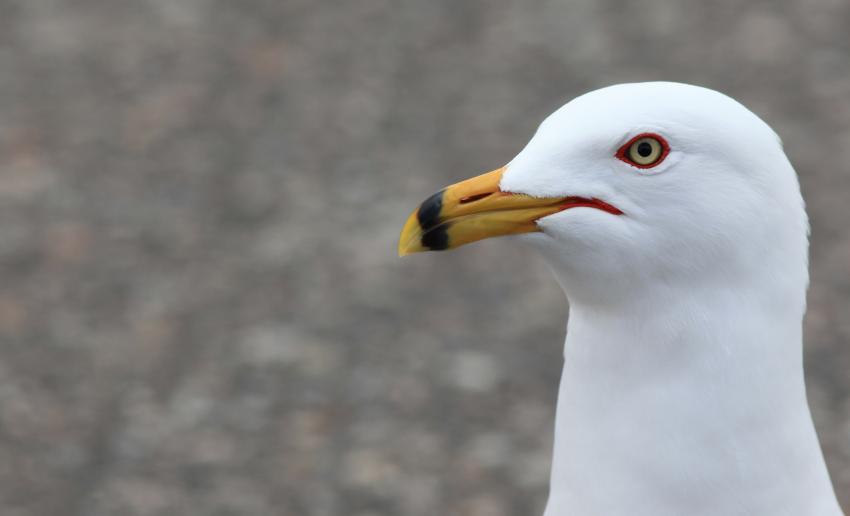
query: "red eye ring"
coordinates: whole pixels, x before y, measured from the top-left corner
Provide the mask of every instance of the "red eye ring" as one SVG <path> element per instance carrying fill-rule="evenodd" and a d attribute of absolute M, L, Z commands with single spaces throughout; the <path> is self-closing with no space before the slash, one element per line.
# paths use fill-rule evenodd
<path fill-rule="evenodd" d="M 670 151 L 670 147 L 666 140 L 661 136 L 655 133 L 642 133 L 633 137 L 620 148 L 615 155 L 615 157 L 628 164 L 637 168 L 645 169 L 652 168 L 662 163 Z M 657 157 L 652 162 L 646 163 L 637 163 L 630 155 L 630 150 L 634 144 L 644 139 L 649 140 L 654 140 L 660 147 L 660 152 Z"/>

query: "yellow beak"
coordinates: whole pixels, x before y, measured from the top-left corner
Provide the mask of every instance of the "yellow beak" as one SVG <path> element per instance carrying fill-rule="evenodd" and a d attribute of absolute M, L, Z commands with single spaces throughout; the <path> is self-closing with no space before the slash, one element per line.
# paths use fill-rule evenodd
<path fill-rule="evenodd" d="M 536 223 L 538 219 L 572 207 L 585 206 L 594 207 L 618 214 L 619 210 L 601 201 L 575 197 L 539 198 L 502 191 L 499 186 L 505 167 L 498 169 L 447 187 L 428 198 L 408 218 L 401 233 L 398 250 L 400 256 L 432 250 L 437 251 L 455 248 L 472 242 L 491 237 L 540 231 Z"/>

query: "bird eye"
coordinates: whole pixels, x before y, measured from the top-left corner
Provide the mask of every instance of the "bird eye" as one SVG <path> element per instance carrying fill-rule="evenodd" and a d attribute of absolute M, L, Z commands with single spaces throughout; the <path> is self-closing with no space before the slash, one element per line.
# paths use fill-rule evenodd
<path fill-rule="evenodd" d="M 642 134 L 633 138 L 618 150 L 616 157 L 629 164 L 641 168 L 649 168 L 655 166 L 661 162 L 669 152 L 669 147 L 667 143 L 661 136 L 654 134 Z"/>

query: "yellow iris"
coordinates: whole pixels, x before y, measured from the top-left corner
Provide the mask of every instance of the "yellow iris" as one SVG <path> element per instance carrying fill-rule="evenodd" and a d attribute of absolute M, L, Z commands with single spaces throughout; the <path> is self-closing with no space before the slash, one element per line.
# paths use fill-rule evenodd
<path fill-rule="evenodd" d="M 633 142 L 628 149 L 628 157 L 636 164 L 645 166 L 650 165 L 658 161 L 662 155 L 663 151 L 663 146 L 658 140 L 652 137 L 643 137 Z"/>

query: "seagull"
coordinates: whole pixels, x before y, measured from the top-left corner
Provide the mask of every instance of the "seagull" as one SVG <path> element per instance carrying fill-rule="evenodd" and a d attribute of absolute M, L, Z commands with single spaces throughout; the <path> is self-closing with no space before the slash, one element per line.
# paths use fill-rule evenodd
<path fill-rule="evenodd" d="M 400 235 L 399 254 L 447 250 L 489 237 L 515 235 L 541 252 L 570 303 L 556 415 L 549 497 L 543 516 L 785 515 L 790 516 L 843 515 L 832 486 L 807 403 L 802 362 L 802 327 L 808 282 L 808 221 L 796 174 L 776 133 L 760 118 L 729 96 L 701 87 L 667 81 L 613 85 L 578 96 L 545 119 L 525 148 L 504 167 L 452 185 L 427 198 L 409 217 Z"/>

